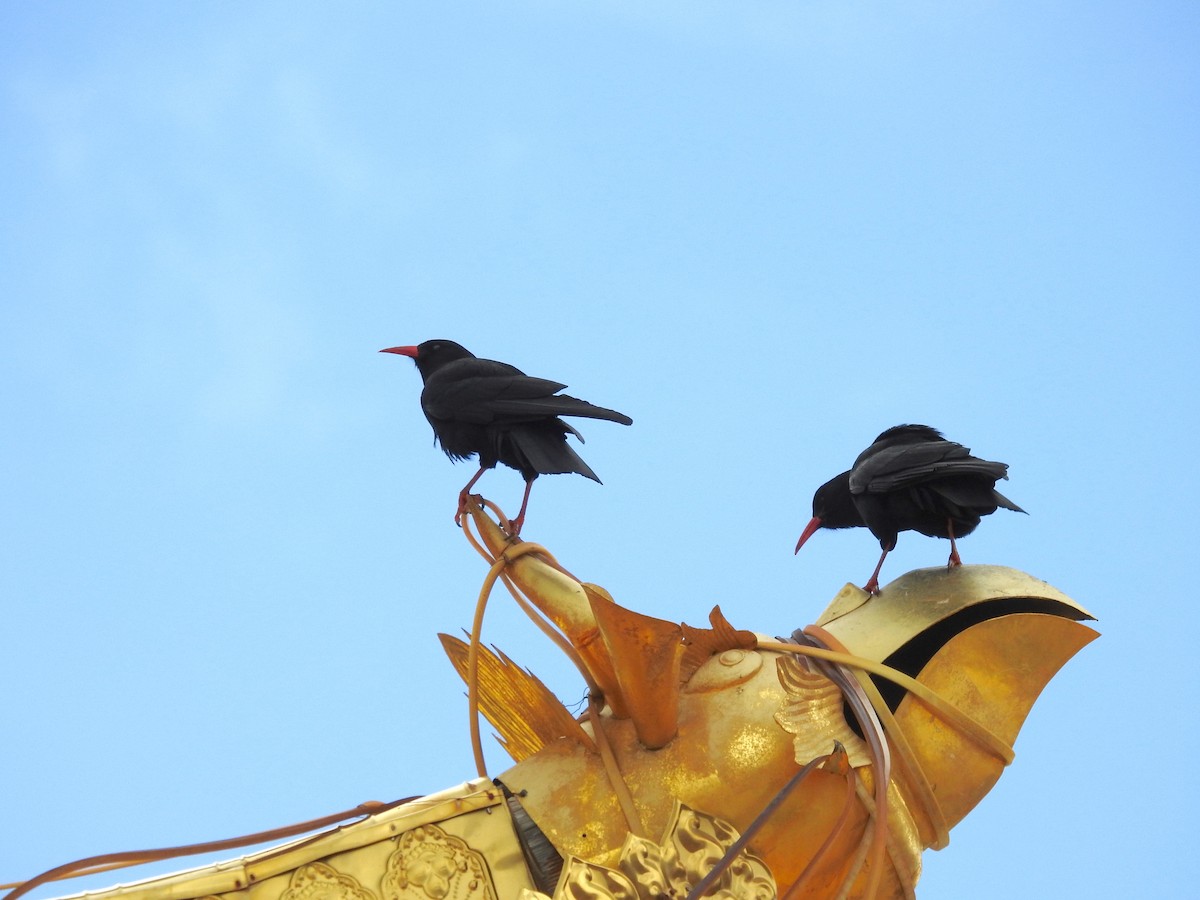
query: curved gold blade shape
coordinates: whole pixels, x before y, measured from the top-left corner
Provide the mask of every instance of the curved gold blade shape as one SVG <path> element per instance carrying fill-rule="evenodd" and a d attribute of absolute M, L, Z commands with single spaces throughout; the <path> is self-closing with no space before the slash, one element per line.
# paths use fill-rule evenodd
<path fill-rule="evenodd" d="M 647 749 L 657 749 L 669 742 L 677 734 L 680 687 L 680 669 L 684 650 L 682 630 L 678 624 L 643 615 L 619 606 L 606 593 L 592 585 L 584 585 L 617 678 L 623 704 L 632 720 L 639 739 Z"/>

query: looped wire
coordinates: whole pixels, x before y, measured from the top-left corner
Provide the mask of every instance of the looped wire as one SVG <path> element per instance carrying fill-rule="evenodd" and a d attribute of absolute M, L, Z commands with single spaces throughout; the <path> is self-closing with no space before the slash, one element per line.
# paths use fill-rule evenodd
<path fill-rule="evenodd" d="M 592 725 L 592 736 L 617 800 L 631 832 L 644 835 L 644 828 L 627 784 L 619 768 L 601 721 L 603 692 L 569 641 L 522 593 L 506 570 L 511 563 L 525 555 L 536 554 L 545 562 L 577 583 L 578 579 L 559 564 L 550 552 L 540 545 L 523 541 L 509 544 L 498 556 L 493 556 L 483 544 L 470 530 L 470 515 L 463 518 L 463 531 L 470 543 L 490 565 L 478 598 L 469 644 L 467 674 L 471 741 L 478 774 L 488 778 L 480 735 L 478 689 L 478 661 L 484 611 L 497 578 L 502 581 L 518 605 L 576 666 L 588 686 L 588 717 Z M 507 518 L 495 504 L 478 495 L 471 498 L 506 522 Z"/>

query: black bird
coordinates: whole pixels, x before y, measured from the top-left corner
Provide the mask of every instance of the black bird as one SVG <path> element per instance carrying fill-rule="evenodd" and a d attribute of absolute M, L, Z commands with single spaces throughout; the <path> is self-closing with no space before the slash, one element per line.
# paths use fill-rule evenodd
<path fill-rule="evenodd" d="M 457 343 L 447 340 L 429 340 L 415 346 L 399 346 L 379 351 L 412 357 L 425 383 L 419 402 L 443 451 L 455 462 L 478 455 L 480 469 L 460 492 L 455 521 L 459 524 L 469 492 L 484 472 L 500 462 L 520 471 L 526 483 L 519 515 L 509 523 L 509 533 L 516 537 L 523 523 L 532 483 L 541 474 L 578 473 L 599 483 L 600 479 L 566 441 L 567 432 L 584 441 L 578 431 L 558 417 L 569 416 L 602 419 L 629 425 L 633 420 L 624 414 L 558 393 L 566 384 L 528 376 L 510 364 L 476 357 Z"/>
<path fill-rule="evenodd" d="M 878 579 L 885 557 L 896 545 L 899 531 L 911 530 L 952 541 L 948 567 L 962 565 L 954 539 L 970 534 L 984 517 L 1000 507 L 1018 512 L 1026 512 L 994 489 L 997 479 L 1007 479 L 1007 464 L 974 458 L 967 447 L 945 439 L 939 431 L 926 425 L 899 425 L 885 431 L 856 459 L 852 468 L 819 487 L 813 498 L 813 516 L 796 544 L 796 553 L 816 530 L 866 526 L 879 540 L 883 553 L 864 590 L 878 593 Z"/>

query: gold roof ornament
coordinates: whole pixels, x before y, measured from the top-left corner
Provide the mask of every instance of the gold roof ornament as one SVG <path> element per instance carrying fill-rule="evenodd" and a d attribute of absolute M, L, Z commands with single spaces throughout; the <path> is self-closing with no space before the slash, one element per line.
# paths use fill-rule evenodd
<path fill-rule="evenodd" d="M 661 834 L 677 801 L 743 830 L 754 825 L 766 805 L 779 802 L 750 842 L 788 896 L 909 896 L 915 888 L 922 850 L 946 846 L 949 830 L 979 802 L 1013 758 L 1011 744 L 1037 696 L 1062 665 L 1098 634 L 1080 622 L 1094 617 L 1049 584 L 1015 570 L 994 566 L 926 569 L 903 575 L 874 597 L 847 584 L 813 624 L 795 635 L 801 646 L 734 629 L 714 610 L 711 629 L 695 629 L 625 611 L 598 588 L 568 576 L 554 558 L 540 551 L 521 554 L 504 568 L 509 585 L 550 620 L 559 624 L 594 678 L 603 710 L 583 724 L 600 749 L 591 753 L 570 739 L 550 743 L 500 776 L 514 790 L 522 790 L 524 807 L 563 854 L 615 867 L 628 834 Z M 487 558 L 501 561 L 517 547 L 480 504 L 467 507 Z M 820 768 L 788 795 L 776 797 L 799 767 L 829 752 L 844 746 L 854 781 Z M 846 722 L 847 693 L 856 695 L 874 726 L 876 750 Z M 668 689 L 666 671 L 677 673 L 678 691 Z"/>
<path fill-rule="evenodd" d="M 903 575 L 874 596 L 847 584 L 813 624 L 781 640 L 735 628 L 714 608 L 708 629 L 661 620 L 623 608 L 600 587 L 577 580 L 544 547 L 510 538 L 498 523 L 506 517 L 482 498 L 471 498 L 463 530 L 489 565 L 468 641 L 442 635 L 443 646 L 467 685 L 479 778 L 449 791 L 375 810 L 352 811 L 362 821 L 232 861 L 86 895 L 91 900 L 389 900 L 700 897 L 755 898 L 913 898 L 924 849 L 945 847 L 950 830 L 981 800 L 1013 758 L 1012 743 L 1037 696 L 1062 665 L 1098 634 L 1081 622 L 1094 617 L 1057 589 L 1019 571 L 995 566 L 925 569 Z M 576 719 L 533 674 L 482 641 L 485 608 L 498 581 L 578 669 L 590 692 L 589 710 Z M 481 711 L 516 763 L 493 782 L 487 775 L 477 728 Z"/>

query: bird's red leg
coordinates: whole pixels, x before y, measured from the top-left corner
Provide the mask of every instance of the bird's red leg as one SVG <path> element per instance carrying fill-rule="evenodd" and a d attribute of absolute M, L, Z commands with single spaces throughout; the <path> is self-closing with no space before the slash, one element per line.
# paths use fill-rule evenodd
<path fill-rule="evenodd" d="M 455 524 L 461 527 L 461 520 L 465 510 L 466 503 L 470 490 L 486 470 L 486 467 L 481 467 L 477 472 L 460 492 L 458 499 L 458 506 L 454 518 Z"/>
<path fill-rule="evenodd" d="M 515 537 L 519 535 L 523 523 L 533 481 L 526 481 L 524 493 L 521 507 L 517 517 L 509 522 L 509 526 L 508 530 L 510 537 Z"/>
<path fill-rule="evenodd" d="M 951 544 L 951 553 L 947 565 L 948 569 L 963 565 L 957 549 L 954 534 L 953 523 L 953 519 L 948 519 L 948 533 Z"/>
<path fill-rule="evenodd" d="M 862 589 L 870 594 L 877 594 L 880 592 L 878 582 L 879 575 L 883 564 L 891 548 L 885 548 L 880 557 L 875 569 L 866 585 Z"/>

